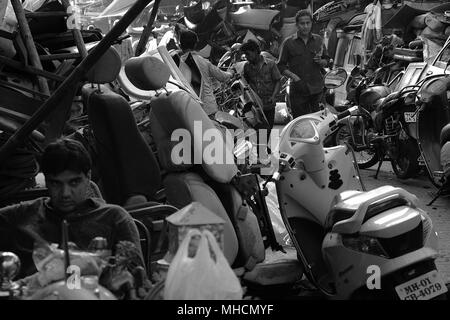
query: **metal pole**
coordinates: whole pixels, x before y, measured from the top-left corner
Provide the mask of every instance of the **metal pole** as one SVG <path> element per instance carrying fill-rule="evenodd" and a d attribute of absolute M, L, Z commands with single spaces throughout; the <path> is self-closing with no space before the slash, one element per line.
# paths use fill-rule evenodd
<path fill-rule="evenodd" d="M 154 0 L 152 11 L 147 24 L 144 28 L 142 33 L 138 44 L 136 48 L 135 55 L 136 57 L 141 55 L 145 51 L 146 47 L 146 45 L 151 34 L 152 29 L 161 0 Z"/>
<path fill-rule="evenodd" d="M 25 16 L 25 12 L 20 1 L 21 0 L 11 0 L 12 5 L 19 25 L 21 35 L 22 35 L 28 54 L 31 63 L 33 67 L 43 70 L 43 68 L 36 48 L 34 42 L 28 23 Z M 50 95 L 48 84 L 45 78 L 39 76 L 37 77 L 39 88 L 43 94 Z"/>
<path fill-rule="evenodd" d="M 11 136 L 5 144 L 0 148 L 0 165 L 14 150 L 55 108 L 66 93 L 66 91 L 70 92 L 72 87 L 76 85 L 97 61 L 107 50 L 111 45 L 115 39 L 119 37 L 139 14 L 148 4 L 151 0 L 138 0 L 102 40 L 93 49 L 87 56 L 72 72 L 69 76 L 54 92 L 23 126 Z"/>

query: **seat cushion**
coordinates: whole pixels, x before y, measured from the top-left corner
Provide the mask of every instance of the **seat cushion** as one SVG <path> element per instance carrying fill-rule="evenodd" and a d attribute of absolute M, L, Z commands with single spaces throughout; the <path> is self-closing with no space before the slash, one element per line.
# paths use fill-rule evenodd
<path fill-rule="evenodd" d="M 200 203 L 223 219 L 225 220 L 224 231 L 224 254 L 231 266 L 234 262 L 238 253 L 238 240 L 232 223 L 227 213 L 217 195 L 212 188 L 208 186 L 198 174 L 194 173 L 170 173 L 165 177 L 164 182 L 167 197 L 169 204 L 179 208 L 182 208 L 195 201 Z"/>
<path fill-rule="evenodd" d="M 177 91 L 168 95 L 163 94 L 152 101 L 151 108 L 150 125 L 153 137 L 156 143 L 161 164 L 166 171 L 175 171 L 186 168 L 193 164 L 201 164 L 206 174 L 214 180 L 221 183 L 229 183 L 238 171 L 234 161 L 234 157 L 231 146 L 227 144 L 221 132 L 206 114 L 199 103 L 194 100 L 186 91 Z"/>
<path fill-rule="evenodd" d="M 88 101 L 88 115 L 93 132 L 98 153 L 98 163 L 102 184 L 102 190 L 107 201 L 116 204 L 122 204 L 130 197 L 136 195 L 144 195 L 149 201 L 161 187 L 161 180 L 159 166 L 154 155 L 140 133 L 128 102 L 121 96 L 113 92 L 107 91 L 103 93 L 95 92 L 90 95 Z"/>

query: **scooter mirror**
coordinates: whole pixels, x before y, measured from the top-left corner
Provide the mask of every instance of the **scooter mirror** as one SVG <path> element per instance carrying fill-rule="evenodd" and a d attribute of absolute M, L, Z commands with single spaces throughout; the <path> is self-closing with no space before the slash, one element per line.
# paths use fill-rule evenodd
<path fill-rule="evenodd" d="M 328 89 L 333 89 L 342 86 L 345 82 L 347 78 L 347 72 L 342 68 L 337 68 L 339 69 L 332 70 L 326 74 L 324 78 L 325 86 Z"/>
<path fill-rule="evenodd" d="M 436 79 L 431 79 L 430 81 L 426 81 L 419 90 L 418 94 L 421 98 L 422 102 L 428 103 L 432 101 L 433 96 L 439 96 L 443 94 L 447 89 L 449 82 L 450 78 L 440 78 Z"/>
<path fill-rule="evenodd" d="M 350 75 L 353 77 L 359 76 L 361 73 L 361 68 L 359 66 L 355 66 L 352 70 Z"/>

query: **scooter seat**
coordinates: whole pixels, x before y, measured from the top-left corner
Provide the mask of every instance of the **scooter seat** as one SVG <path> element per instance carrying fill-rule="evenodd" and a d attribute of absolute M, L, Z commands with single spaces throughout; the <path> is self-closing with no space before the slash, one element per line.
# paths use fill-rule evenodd
<path fill-rule="evenodd" d="M 339 113 L 346 111 L 350 106 L 348 105 L 337 105 L 333 107 L 335 108 L 335 110 Z"/>
<path fill-rule="evenodd" d="M 440 143 L 442 147 L 445 143 L 446 143 L 450 141 L 450 123 L 446 125 L 445 125 L 441 131 L 440 138 Z"/>

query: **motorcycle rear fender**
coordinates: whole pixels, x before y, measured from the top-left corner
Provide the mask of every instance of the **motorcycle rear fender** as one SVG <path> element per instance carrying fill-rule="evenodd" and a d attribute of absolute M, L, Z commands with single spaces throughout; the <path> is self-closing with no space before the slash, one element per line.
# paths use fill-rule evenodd
<path fill-rule="evenodd" d="M 347 248 L 343 245 L 342 238 L 342 234 L 331 232 L 326 235 L 323 242 L 322 247 L 323 258 L 327 264 L 335 282 L 337 293 L 336 299 L 346 299 L 350 298 L 353 292 L 362 287 L 367 285 L 367 281 L 373 273 L 369 267 L 375 266 L 379 267 L 382 277 L 409 266 L 428 260 L 435 260 L 438 256 L 438 252 L 432 248 L 424 247 L 401 256 L 391 259 L 364 253 Z"/>
<path fill-rule="evenodd" d="M 413 229 L 419 225 L 421 221 L 420 213 L 417 209 L 406 206 L 400 206 L 385 211 L 371 218 L 362 224 L 359 234 L 366 236 L 380 238 L 391 238 L 400 235 Z"/>
<path fill-rule="evenodd" d="M 370 210 L 371 206 L 381 202 L 388 202 L 397 199 L 404 199 L 408 203 L 410 207 L 416 209 L 418 200 L 416 196 L 403 189 L 390 186 L 383 186 L 364 193 L 358 194 L 336 204 L 333 208 L 334 211 L 354 211 L 355 213 L 349 218 L 338 222 L 333 226 L 332 231 L 336 233 L 345 234 L 354 234 L 361 231 L 361 228 L 364 222 L 366 215 Z"/>

